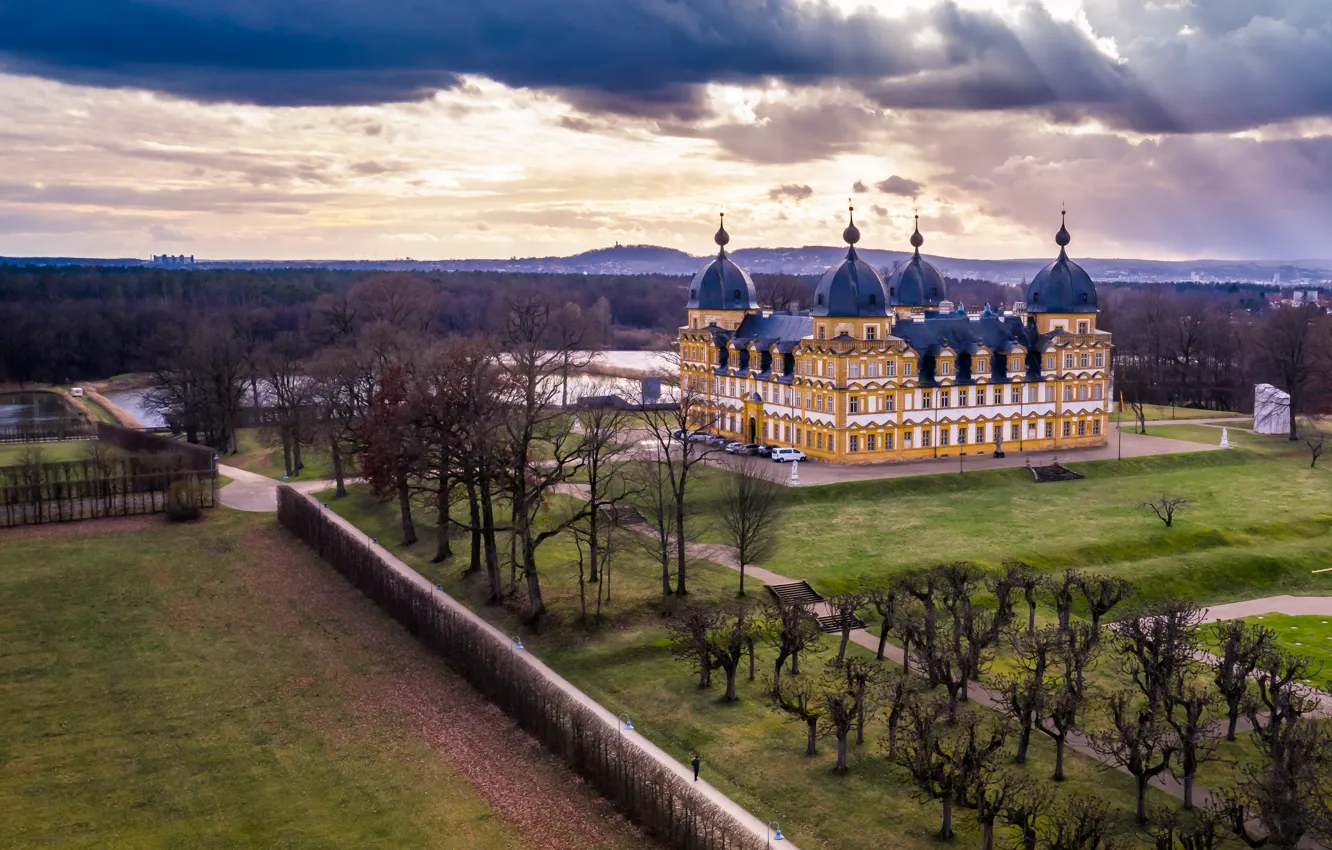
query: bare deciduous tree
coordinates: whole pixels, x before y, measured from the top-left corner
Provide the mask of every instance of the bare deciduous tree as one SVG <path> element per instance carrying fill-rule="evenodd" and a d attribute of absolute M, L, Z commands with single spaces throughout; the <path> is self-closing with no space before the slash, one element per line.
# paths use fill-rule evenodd
<path fill-rule="evenodd" d="M 776 547 L 776 533 L 781 521 L 785 505 L 784 490 L 777 473 L 773 472 L 770 465 L 763 465 L 737 457 L 734 462 L 724 464 L 727 472 L 721 479 L 719 500 L 716 506 L 716 521 L 729 545 L 734 548 L 740 572 L 739 596 L 744 594 L 745 567 L 766 561 Z"/>
<path fill-rule="evenodd" d="M 1133 691 L 1120 691 L 1109 695 L 1105 700 L 1108 728 L 1090 735 L 1089 740 L 1094 751 L 1114 765 L 1123 768 L 1134 777 L 1137 793 L 1135 816 L 1140 825 L 1147 824 L 1146 791 L 1151 780 L 1168 769 L 1177 745 L 1169 726 L 1154 708 L 1143 703 Z"/>
<path fill-rule="evenodd" d="M 1193 504 L 1192 500 L 1182 497 L 1163 494 L 1156 499 L 1141 502 L 1138 507 L 1144 509 L 1150 509 L 1168 528 L 1173 526 L 1176 513 L 1185 510 Z"/>
<path fill-rule="evenodd" d="M 772 681 L 774 686 L 780 684 L 783 665 L 790 660 L 791 672 L 794 676 L 799 673 L 799 662 L 802 655 L 816 653 L 822 649 L 821 640 L 822 635 L 817 618 L 813 611 L 807 606 L 767 601 L 764 605 L 759 636 L 762 641 L 773 648 L 776 653 Z"/>
<path fill-rule="evenodd" d="M 1107 804 L 1099 798 L 1081 795 L 1072 795 L 1059 807 L 1050 814 L 1042 834 L 1044 850 L 1111 850 L 1116 847 L 1116 823 Z"/>
<path fill-rule="evenodd" d="M 1228 722 L 1226 740 L 1234 742 L 1237 723 L 1242 711 L 1248 691 L 1251 676 L 1265 656 L 1274 648 L 1277 634 L 1273 629 L 1239 620 L 1217 622 L 1215 632 L 1218 647 L 1213 654 L 1214 681 L 1227 706 Z"/>

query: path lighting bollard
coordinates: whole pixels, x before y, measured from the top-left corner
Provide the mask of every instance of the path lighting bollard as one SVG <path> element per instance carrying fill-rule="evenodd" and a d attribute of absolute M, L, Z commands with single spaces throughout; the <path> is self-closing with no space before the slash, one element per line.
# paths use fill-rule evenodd
<path fill-rule="evenodd" d="M 770 845 L 772 841 L 780 841 L 785 840 L 778 823 L 776 821 L 767 823 L 768 835 L 767 843 Z"/>
<path fill-rule="evenodd" d="M 377 537 L 372 537 L 372 544 L 377 546 L 378 542 Z"/>
<path fill-rule="evenodd" d="M 524 647 L 520 637 L 518 636 L 513 636 L 512 639 L 514 644 L 513 649 L 515 651 L 520 651 L 524 649 Z"/>
<path fill-rule="evenodd" d="M 620 725 L 620 732 L 622 737 L 622 732 L 626 730 L 633 732 L 634 728 L 627 714 L 621 714 L 618 719 L 622 721 Z"/>

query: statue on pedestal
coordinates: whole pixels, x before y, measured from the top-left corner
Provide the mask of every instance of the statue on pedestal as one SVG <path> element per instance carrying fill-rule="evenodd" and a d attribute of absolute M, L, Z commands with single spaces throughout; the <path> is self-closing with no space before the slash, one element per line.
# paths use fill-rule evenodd
<path fill-rule="evenodd" d="M 1003 446 L 1002 425 L 995 425 L 995 449 L 993 453 L 993 458 L 1005 458 L 1005 453 L 1003 450 Z"/>
<path fill-rule="evenodd" d="M 1220 448 L 1231 448 L 1228 440 L 1228 429 L 1223 426 L 1222 433 L 1220 444 Z"/>
<path fill-rule="evenodd" d="M 797 460 L 792 461 L 791 470 L 790 486 L 798 486 L 799 482 L 798 469 L 799 461 Z"/>

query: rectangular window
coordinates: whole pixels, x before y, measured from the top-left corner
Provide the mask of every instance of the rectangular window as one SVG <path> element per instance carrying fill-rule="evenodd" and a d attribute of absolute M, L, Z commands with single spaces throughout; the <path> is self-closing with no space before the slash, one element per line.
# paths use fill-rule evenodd
<path fill-rule="evenodd" d="M 1053 370 L 1055 367 L 1055 359 L 1052 355 L 1045 358 L 1045 370 Z"/>
<path fill-rule="evenodd" d="M 1055 399 L 1055 389 L 1053 385 L 1048 384 L 1046 385 L 1045 400 L 1047 402 L 1053 402 Z"/>
<path fill-rule="evenodd" d="M 852 362 L 848 364 L 848 378 L 861 378 L 861 364 L 858 362 Z"/>
<path fill-rule="evenodd" d="M 993 403 L 1000 406 L 1003 402 L 1003 389 L 1000 385 L 993 388 Z"/>
<path fill-rule="evenodd" d="M 1065 421 L 1062 425 L 1062 435 L 1065 437 L 1069 437 L 1071 434 L 1071 422 Z"/>
<path fill-rule="evenodd" d="M 885 377 L 895 377 L 896 373 L 896 361 L 885 361 L 884 368 L 884 373 Z M 911 373 L 904 368 L 904 375 L 908 375 Z"/>
<path fill-rule="evenodd" d="M 817 435 L 816 440 L 818 449 L 822 450 L 824 442 L 824 434 L 820 432 Z"/>
<path fill-rule="evenodd" d="M 895 408 L 895 394 L 890 393 L 885 396 L 885 404 L 884 408 L 886 412 L 894 412 Z"/>
<path fill-rule="evenodd" d="M 989 370 L 988 359 L 984 358 L 981 358 L 976 361 L 976 372 L 982 373 Z"/>
<path fill-rule="evenodd" d="M 818 339 L 822 340 L 826 338 L 826 333 L 824 325 L 818 325 Z"/>
<path fill-rule="evenodd" d="M 1015 441 L 1020 439 L 1020 425 L 1017 423 L 1012 423 L 1010 430 L 1010 439 Z"/>
<path fill-rule="evenodd" d="M 855 414 L 859 412 L 859 397 L 855 396 L 851 396 L 849 399 L 849 408 L 848 413 Z"/>
<path fill-rule="evenodd" d="M 783 426 L 783 441 L 789 443 L 791 440 L 791 427 L 789 424 Z"/>
<path fill-rule="evenodd" d="M 951 369 L 951 364 L 946 361 L 939 363 L 939 374 L 944 375 L 950 374 Z"/>
<path fill-rule="evenodd" d="M 872 434 L 866 435 L 866 451 L 871 452 L 876 451 L 876 435 Z"/>
<path fill-rule="evenodd" d="M 1079 420 L 1077 424 L 1077 430 L 1078 436 L 1085 436 L 1086 430 L 1086 420 Z"/>
<path fill-rule="evenodd" d="M 1046 422 L 1044 430 L 1045 432 L 1045 438 L 1049 439 L 1053 437 L 1053 422 Z"/>
<path fill-rule="evenodd" d="M 950 407 L 951 399 L 951 391 L 947 389 L 941 389 L 939 392 L 939 402 L 938 406 L 941 408 L 946 408 Z"/>
<path fill-rule="evenodd" d="M 1097 352 L 1094 356 L 1094 363 L 1096 368 L 1104 368 L 1104 352 Z"/>
<path fill-rule="evenodd" d="M 1072 400 L 1072 386 L 1066 384 L 1063 389 L 1063 400 L 1067 402 Z"/>
<path fill-rule="evenodd" d="M 822 412 L 824 408 L 824 397 L 821 393 L 815 396 L 815 410 Z"/>
<path fill-rule="evenodd" d="M 814 432 L 806 430 L 805 437 L 805 441 L 806 447 L 813 448 Z"/>
<path fill-rule="evenodd" d="M 871 324 L 865 327 L 865 340 L 875 341 L 877 337 L 877 328 Z"/>
<path fill-rule="evenodd" d="M 977 425 L 975 428 L 975 442 L 980 443 L 985 443 L 985 425 Z"/>
<path fill-rule="evenodd" d="M 1101 419 L 1097 419 L 1092 421 L 1093 429 L 1093 435 L 1101 435 Z"/>
<path fill-rule="evenodd" d="M 1016 385 L 1011 388 L 1011 404 L 1021 404 L 1021 394 L 1022 388 L 1020 385 Z"/>
<path fill-rule="evenodd" d="M 1012 357 L 1010 361 L 1010 371 L 1014 373 L 1022 371 L 1022 359 L 1019 357 Z"/>
<path fill-rule="evenodd" d="M 1103 387 L 1100 383 L 1093 385 L 1093 400 L 1101 400 L 1103 395 Z"/>
<path fill-rule="evenodd" d="M 1084 369 L 1088 368 L 1089 364 L 1089 354 L 1083 353 L 1079 355 L 1079 368 Z"/>
<path fill-rule="evenodd" d="M 874 378 L 878 377 L 879 371 L 879 364 L 876 360 L 867 364 L 867 377 Z"/>
<path fill-rule="evenodd" d="M 1072 369 L 1073 367 L 1074 359 L 1072 354 L 1066 354 L 1064 357 L 1064 369 Z"/>
<path fill-rule="evenodd" d="M 964 425 L 958 427 L 958 434 L 957 441 L 959 445 L 965 445 L 967 442 L 967 427 Z"/>
<path fill-rule="evenodd" d="M 809 391 L 805 391 L 805 403 L 804 408 L 808 410 L 812 409 L 813 403 L 813 394 Z"/>
<path fill-rule="evenodd" d="M 950 443 L 950 432 L 951 428 L 948 426 L 941 426 L 939 434 L 939 443 L 940 447 L 947 447 Z"/>
<path fill-rule="evenodd" d="M 798 426 L 795 430 L 795 442 L 798 446 L 802 440 L 802 429 Z"/>
<path fill-rule="evenodd" d="M 911 377 L 913 374 L 913 366 L 911 362 L 904 362 L 902 368 L 902 376 L 905 378 Z"/>
<path fill-rule="evenodd" d="M 1077 332 L 1080 334 L 1089 334 L 1089 321 L 1079 321 L 1077 325 Z"/>
<path fill-rule="evenodd" d="M 1078 400 L 1087 400 L 1087 385 L 1079 385 L 1078 390 Z"/>
<path fill-rule="evenodd" d="M 894 436 L 892 432 L 887 432 L 884 436 L 884 448 L 887 452 L 893 450 Z M 908 434 L 907 438 L 908 446 L 910 441 L 910 435 Z"/>
<path fill-rule="evenodd" d="M 1037 403 L 1039 399 L 1039 385 L 1032 385 L 1028 387 L 1028 403 Z"/>
<path fill-rule="evenodd" d="M 1036 436 L 1037 427 L 1035 422 L 1029 422 L 1027 429 L 1027 435 L 1029 439 L 1034 439 Z"/>
<path fill-rule="evenodd" d="M 968 400 L 968 390 L 964 388 L 960 388 L 958 391 L 958 407 L 966 407 Z"/>
<path fill-rule="evenodd" d="M 930 409 L 932 405 L 932 391 L 928 390 L 921 390 L 922 409 Z"/>
<path fill-rule="evenodd" d="M 850 435 L 848 439 L 848 452 L 854 453 L 858 451 L 859 443 L 858 435 Z"/>
<path fill-rule="evenodd" d="M 921 444 L 922 448 L 931 448 L 931 432 L 929 428 L 923 428 L 921 432 L 922 439 Z"/>

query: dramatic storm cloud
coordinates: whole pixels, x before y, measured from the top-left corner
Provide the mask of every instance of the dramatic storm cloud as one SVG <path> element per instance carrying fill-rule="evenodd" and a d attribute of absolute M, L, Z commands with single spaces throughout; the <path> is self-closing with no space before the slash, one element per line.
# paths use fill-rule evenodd
<path fill-rule="evenodd" d="M 621 242 L 652 242 L 704 253 L 721 208 L 737 245 L 837 243 L 848 194 L 868 194 L 867 244 L 903 245 L 915 210 L 933 229 L 931 249 L 956 256 L 1042 255 L 1060 201 L 1079 211 L 1078 251 L 1122 255 L 1315 256 L 1329 253 L 1321 236 L 1332 228 L 1332 73 L 1332 4 L 1324 0 L 1007 0 L 900 0 L 509 0 L 502 2 L 388 0 L 6 0 L 0 11 L 0 254 L 147 253 L 160 244 L 216 256 L 398 256 L 410 250 L 448 256 L 555 254 Z"/>

